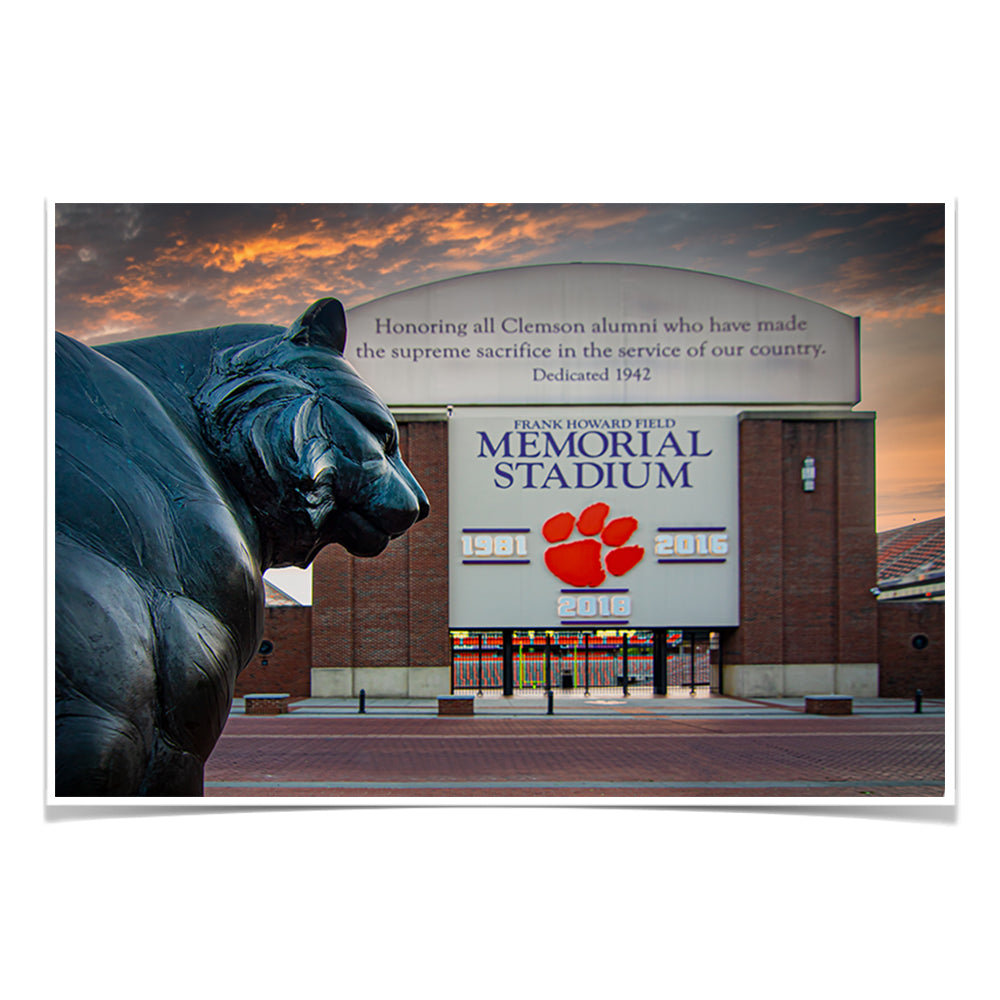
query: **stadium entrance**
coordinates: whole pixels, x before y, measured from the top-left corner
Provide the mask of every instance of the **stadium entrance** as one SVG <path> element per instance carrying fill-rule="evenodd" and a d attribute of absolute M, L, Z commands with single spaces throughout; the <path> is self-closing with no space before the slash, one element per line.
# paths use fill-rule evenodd
<path fill-rule="evenodd" d="M 452 692 L 473 691 L 480 695 L 490 692 L 506 695 L 552 691 L 564 694 L 618 693 L 624 696 L 653 694 L 679 697 L 706 697 L 720 692 L 720 635 L 714 631 L 655 628 L 649 629 L 551 630 L 452 630 Z"/>

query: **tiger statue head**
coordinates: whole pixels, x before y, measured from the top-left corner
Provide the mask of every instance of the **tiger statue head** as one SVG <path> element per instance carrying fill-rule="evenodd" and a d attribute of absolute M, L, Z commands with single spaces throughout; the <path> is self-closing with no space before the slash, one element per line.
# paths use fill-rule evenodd
<path fill-rule="evenodd" d="M 323 546 L 337 542 L 356 556 L 373 556 L 428 513 L 428 499 L 400 456 L 398 430 L 390 411 L 345 359 L 346 323 L 343 307 L 335 298 L 316 301 L 282 334 L 219 352 L 194 400 L 204 434 L 227 475 L 254 513 L 269 552 L 264 555 L 268 566 L 307 566 Z"/>

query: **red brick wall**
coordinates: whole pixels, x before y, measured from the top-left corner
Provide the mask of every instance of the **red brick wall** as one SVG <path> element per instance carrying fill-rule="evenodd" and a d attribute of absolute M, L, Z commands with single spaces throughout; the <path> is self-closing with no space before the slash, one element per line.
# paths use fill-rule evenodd
<path fill-rule="evenodd" d="M 723 641 L 724 663 L 782 663 L 784 658 L 782 609 L 784 578 L 783 506 L 782 421 L 742 421 L 739 430 L 740 463 L 739 474 L 740 506 L 740 627 L 725 635 Z"/>
<path fill-rule="evenodd" d="M 874 421 L 851 420 L 837 422 L 838 460 L 838 547 L 836 568 L 838 576 L 838 645 L 841 652 L 841 662 L 875 662 L 877 658 L 877 603 L 870 591 L 876 586 L 878 574 L 877 537 L 875 529 L 876 500 L 875 479 L 875 444 Z"/>
<path fill-rule="evenodd" d="M 318 667 L 414 666 L 443 666 L 450 661 L 448 622 L 447 490 L 448 474 L 447 423 L 443 421 L 400 423 L 401 455 L 425 491 L 430 503 L 430 516 L 413 527 L 375 559 L 357 559 L 336 545 L 322 551 L 314 563 L 312 665 Z"/>
<path fill-rule="evenodd" d="M 310 696 L 311 636 L 312 608 L 305 606 L 276 606 L 266 608 L 263 639 L 271 642 L 275 648 L 266 658 L 257 653 L 236 682 L 235 693 L 237 697 L 258 693 L 285 693 L 297 697 Z"/>
<path fill-rule="evenodd" d="M 884 601 L 878 604 L 878 628 L 880 675 L 879 693 L 881 697 L 911 698 L 918 687 L 926 697 L 945 697 L 945 602 Z M 916 650 L 912 644 L 913 637 L 920 634 L 926 635 L 930 641 L 926 649 Z"/>
<path fill-rule="evenodd" d="M 416 666 L 441 666 L 450 663 L 451 649 L 448 622 L 449 587 L 448 554 L 448 425 L 444 422 L 409 423 L 409 452 L 406 460 L 424 489 L 430 501 L 430 516 L 410 530 L 406 535 L 410 553 L 409 627 L 410 631 L 410 664 Z"/>
<path fill-rule="evenodd" d="M 782 517 L 784 550 L 783 641 L 785 661 L 790 663 L 837 662 L 837 525 L 836 426 L 831 422 L 786 422 L 782 426 Z M 817 487 L 814 493 L 803 492 L 800 469 L 806 455 L 816 458 Z"/>
<path fill-rule="evenodd" d="M 746 418 L 740 423 L 741 626 L 723 636 L 725 663 L 836 663 L 875 662 L 877 657 L 876 602 L 870 592 L 877 577 L 877 549 L 874 516 L 874 422 L 857 416 L 845 419 Z M 816 460 L 817 484 L 814 492 L 804 492 L 800 475 L 804 458 L 812 456 Z"/>

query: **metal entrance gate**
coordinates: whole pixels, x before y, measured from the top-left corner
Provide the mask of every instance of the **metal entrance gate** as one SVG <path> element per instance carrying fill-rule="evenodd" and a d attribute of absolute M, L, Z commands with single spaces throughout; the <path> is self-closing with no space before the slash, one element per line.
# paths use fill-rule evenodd
<path fill-rule="evenodd" d="M 514 632 L 515 660 L 515 691 L 538 690 L 581 691 L 620 689 L 624 692 L 652 691 L 652 633 L 648 631 L 617 631 L 596 633 L 571 631 L 541 632 Z"/>
<path fill-rule="evenodd" d="M 499 631 L 452 632 L 452 690 L 500 690 L 503 685 L 503 633 Z"/>
<path fill-rule="evenodd" d="M 719 669 L 719 646 L 717 633 L 695 631 L 667 633 L 665 637 L 666 652 L 665 659 L 665 693 L 669 696 L 705 696 L 720 691 Z"/>
<path fill-rule="evenodd" d="M 506 694 L 552 691 L 584 693 L 616 691 L 624 695 L 705 696 L 719 691 L 719 647 L 717 633 L 659 629 L 581 631 L 549 630 L 452 631 L 452 691 L 499 691 Z"/>

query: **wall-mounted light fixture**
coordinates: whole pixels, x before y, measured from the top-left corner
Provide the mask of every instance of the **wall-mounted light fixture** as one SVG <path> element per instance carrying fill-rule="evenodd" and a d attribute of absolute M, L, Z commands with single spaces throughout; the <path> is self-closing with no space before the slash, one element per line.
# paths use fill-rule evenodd
<path fill-rule="evenodd" d="M 801 473 L 803 491 L 810 492 L 815 490 L 816 480 L 816 470 L 814 457 L 806 457 L 803 462 Z"/>

